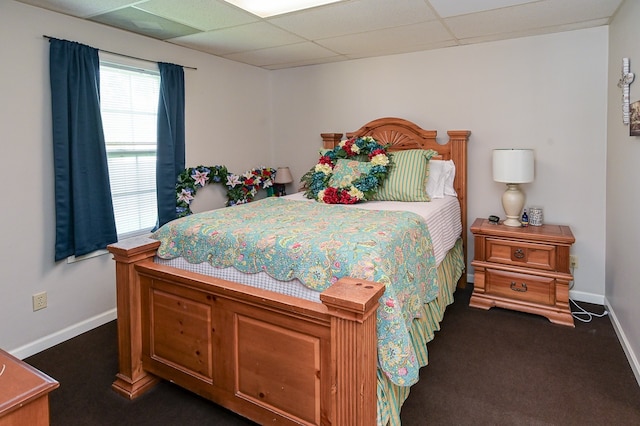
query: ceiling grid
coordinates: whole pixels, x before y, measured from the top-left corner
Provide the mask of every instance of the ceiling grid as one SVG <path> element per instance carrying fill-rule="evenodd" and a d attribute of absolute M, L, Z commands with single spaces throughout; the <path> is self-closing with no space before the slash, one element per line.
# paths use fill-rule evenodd
<path fill-rule="evenodd" d="M 608 25 L 623 0 L 344 0 L 299 11 L 263 18 L 248 12 L 223 0 L 48 0 L 14 0 L 24 3 L 121 29 L 232 60 L 268 69 L 277 69 L 432 49 Z"/>

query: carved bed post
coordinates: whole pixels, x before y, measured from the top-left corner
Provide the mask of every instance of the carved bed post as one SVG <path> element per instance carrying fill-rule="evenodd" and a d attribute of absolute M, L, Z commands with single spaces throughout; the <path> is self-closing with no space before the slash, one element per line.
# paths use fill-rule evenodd
<path fill-rule="evenodd" d="M 160 243 L 161 242 L 145 238 L 139 239 L 134 238 L 110 245 L 108 249 L 113 255 L 116 265 L 117 315 L 119 362 L 119 369 L 112 387 L 115 391 L 132 400 L 152 387 L 159 381 L 156 377 L 145 372 L 142 367 L 142 338 L 140 282 L 134 266 L 138 263 L 151 261 Z"/>
<path fill-rule="evenodd" d="M 343 134 L 341 133 L 322 133 L 321 136 L 323 140 L 323 149 L 332 149 L 336 147 L 338 145 L 342 138 Z"/>
<path fill-rule="evenodd" d="M 331 350 L 332 410 L 335 426 L 366 426 L 376 424 L 377 410 L 377 349 L 376 312 L 379 299 L 384 292 L 384 284 L 349 278 L 342 278 L 319 296 L 331 315 Z"/>
<path fill-rule="evenodd" d="M 468 254 L 467 235 L 468 231 L 467 226 L 468 221 L 467 214 L 467 206 L 468 202 L 467 193 L 467 143 L 471 132 L 467 130 L 451 130 L 446 133 L 449 135 L 449 143 L 451 146 L 451 156 L 456 166 L 456 173 L 454 181 L 454 188 L 458 195 L 461 211 L 462 233 L 463 247 L 465 266 L 466 267 Z M 464 272 L 458 282 L 458 287 L 463 288 L 466 286 L 466 275 Z"/>

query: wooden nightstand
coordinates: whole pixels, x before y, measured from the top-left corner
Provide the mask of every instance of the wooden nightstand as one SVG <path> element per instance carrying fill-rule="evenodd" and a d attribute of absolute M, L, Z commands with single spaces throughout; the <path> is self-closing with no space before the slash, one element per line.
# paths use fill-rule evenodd
<path fill-rule="evenodd" d="M 557 225 L 532 226 L 519 228 L 493 224 L 485 219 L 476 219 L 470 229 L 474 236 L 475 253 L 471 264 L 474 268 L 474 288 L 469 306 L 486 309 L 496 306 L 546 316 L 551 322 L 573 327 L 574 323 L 569 304 L 569 284 L 573 279 L 570 270 L 570 248 L 575 239 L 569 227 Z"/>
<path fill-rule="evenodd" d="M 31 366 L 4 351 L 0 350 L 0 399 L 0 426 L 14 426 L 18 425 L 41 426 L 49 425 L 49 403 L 48 394 L 59 386 L 58 382 Z"/>

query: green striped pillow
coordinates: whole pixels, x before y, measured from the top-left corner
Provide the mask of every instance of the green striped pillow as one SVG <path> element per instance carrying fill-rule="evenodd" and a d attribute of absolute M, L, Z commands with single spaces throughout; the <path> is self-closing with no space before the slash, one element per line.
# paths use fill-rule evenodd
<path fill-rule="evenodd" d="M 379 201 L 407 201 L 411 202 L 420 201 L 431 201 L 425 190 L 429 172 L 428 167 L 429 159 L 438 154 L 437 152 L 432 150 L 413 149 L 389 153 L 392 158 L 393 165 L 387 177 L 372 199 Z"/>

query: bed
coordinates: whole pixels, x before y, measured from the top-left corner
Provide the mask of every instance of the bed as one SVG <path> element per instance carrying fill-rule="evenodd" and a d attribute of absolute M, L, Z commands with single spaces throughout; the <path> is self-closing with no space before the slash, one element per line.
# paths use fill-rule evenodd
<path fill-rule="evenodd" d="M 108 246 L 115 260 L 118 322 L 119 371 L 112 386 L 121 395 L 133 399 L 150 389 L 160 380 L 168 380 L 261 424 L 347 425 L 400 424 L 400 408 L 414 380 L 409 380 L 394 374 L 386 369 L 379 352 L 393 351 L 393 344 L 381 345 L 387 328 L 382 328 L 380 318 L 389 306 L 389 284 L 355 276 L 343 276 L 317 292 L 316 300 L 215 277 L 161 261 L 161 241 L 148 238 L 134 238 Z M 466 146 L 470 132 L 465 130 L 448 131 L 447 144 L 437 144 L 435 131 L 425 130 L 413 123 L 399 118 L 382 118 L 367 123 L 356 131 L 347 133 L 347 138 L 371 136 L 394 151 L 421 149 L 438 151 L 438 159 L 454 161 L 456 171 L 453 183 L 462 231 L 431 271 L 437 285 L 418 313 L 401 322 L 407 325 L 406 339 L 415 351 L 407 362 L 418 369 L 427 363 L 426 343 L 432 339 L 457 286 L 465 286 L 466 244 Z M 263 204 L 285 211 L 292 203 L 298 203 L 292 210 L 315 208 L 315 202 L 297 199 L 266 199 Z M 323 147 L 332 150 L 343 137 L 343 133 L 322 133 Z M 381 228 L 390 216 L 376 210 L 369 212 L 367 217 L 379 216 Z M 355 214 L 364 214 L 361 208 Z"/>

